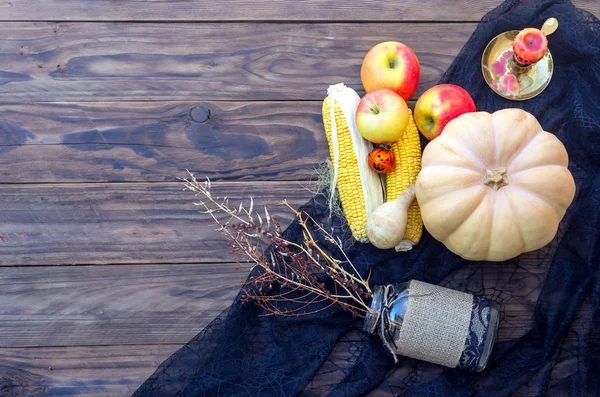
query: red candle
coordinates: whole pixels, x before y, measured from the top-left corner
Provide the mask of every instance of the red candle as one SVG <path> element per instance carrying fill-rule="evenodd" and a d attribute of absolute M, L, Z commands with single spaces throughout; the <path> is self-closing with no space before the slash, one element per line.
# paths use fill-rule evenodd
<path fill-rule="evenodd" d="M 522 65 L 530 65 L 540 60 L 546 52 L 548 43 L 545 33 L 539 29 L 533 28 L 528 28 L 521 30 L 515 38 L 512 44 L 513 49 L 517 62 Z"/>

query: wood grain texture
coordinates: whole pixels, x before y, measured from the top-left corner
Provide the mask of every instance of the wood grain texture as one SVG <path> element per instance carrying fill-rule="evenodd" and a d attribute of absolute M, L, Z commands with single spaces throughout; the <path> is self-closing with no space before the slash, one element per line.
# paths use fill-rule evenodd
<path fill-rule="evenodd" d="M 181 346 L 171 344 L 155 345 L 74 346 L 33 348 L 0 348 L 0 394 L 4 397 L 45 395 L 109 397 L 126 397 L 131 395 L 155 370 L 159 365 Z M 349 369 L 347 347 L 347 343 L 352 343 L 351 336 L 336 347 L 330 357 L 303 392 L 302 397 L 316 397 L 325 395 L 340 380 L 335 377 L 339 368 Z M 403 381 L 408 374 L 400 369 L 389 374 L 382 386 L 368 394 L 369 397 L 389 397 L 402 390 Z M 575 364 L 572 373 L 578 368 Z"/>
<path fill-rule="evenodd" d="M 98 184 L 3 185 L 0 191 L 0 265 L 109 264 L 129 263 L 228 262 L 236 259 L 226 247 L 226 239 L 215 230 L 214 220 L 208 215 L 199 213 L 193 203 L 195 198 L 191 192 L 185 191 L 180 183 Z M 213 195 L 229 198 L 232 204 L 255 197 L 255 209 L 262 209 L 263 203 L 269 207 L 269 212 L 285 226 L 294 216 L 280 203 L 285 198 L 296 207 L 304 203 L 313 195 L 307 189 L 308 183 L 295 182 L 277 183 L 213 183 Z"/>
<path fill-rule="evenodd" d="M 416 50 L 421 65 L 420 92 L 436 84 L 475 28 L 476 24 L 402 23 L 383 24 L 373 23 L 350 24 L 346 23 L 196 23 L 139 24 L 129 23 L 2 23 L 0 29 L 0 102 L 136 100 L 322 100 L 325 96 L 328 85 L 343 82 L 361 92 L 360 69 L 363 58 L 372 46 L 384 40 L 398 39 Z"/>
<path fill-rule="evenodd" d="M 232 303 L 248 273 L 248 268 L 237 269 L 234 263 L 203 263 L 195 264 L 85 266 L 0 267 L 0 347 L 36 347 L 129 344 L 186 343 Z M 502 317 L 498 340 L 502 341 L 519 338 L 532 328 L 533 313 L 545 272 L 536 270 L 534 264 L 511 267 L 491 262 L 484 270 L 473 267 L 459 271 L 464 274 L 470 269 L 473 276 L 483 280 L 489 280 L 485 295 L 502 303 Z M 538 271 L 539 277 L 532 277 L 532 271 Z M 464 289 L 464 285 L 455 285 L 456 289 Z"/>
<path fill-rule="evenodd" d="M 0 394 L 4 397 L 31 396 L 66 396 L 123 397 L 130 396 L 154 371 L 158 365 L 181 346 L 168 345 L 132 345 L 34 348 L 0 348 Z"/>
<path fill-rule="evenodd" d="M 248 268 L 237 268 L 235 263 L 219 263 L 215 264 L 191 264 L 145 265 L 27 267 L 0 267 L 0 347 L 65 346 L 128 344 L 186 343 L 229 306 L 240 290 L 240 283 L 247 278 Z"/>
<path fill-rule="evenodd" d="M 321 111 L 322 101 L 305 102 L 132 102 L 7 104 L 0 107 L 0 183 L 123 181 L 173 181 L 185 175 L 187 169 L 215 180 L 306 180 L 312 178 L 316 167 L 329 156 L 322 123 Z"/>
<path fill-rule="evenodd" d="M 342 81 L 363 93 L 358 75 L 363 57 L 373 44 L 394 38 L 416 49 L 423 69 L 419 93 L 435 84 L 468 39 L 480 17 L 502 0 L 363 1 L 315 0 L 310 3 L 293 1 L 113 0 L 0 0 L 0 21 L 25 21 L 0 24 L 0 395 L 128 396 L 171 354 L 201 330 L 233 300 L 247 271 L 234 268 L 223 237 L 213 231 L 212 222 L 192 205 L 193 197 L 177 183 L 162 183 L 183 175 L 186 168 L 211 178 L 238 182 L 215 183 L 215 193 L 233 199 L 255 197 L 257 207 L 264 202 L 284 225 L 292 219 L 291 214 L 276 204 L 286 197 L 297 206 L 310 199 L 305 187 L 315 165 L 328 157 L 321 124 L 320 107 L 328 85 Z M 499 340 L 518 338 L 531 328 L 536 291 L 545 274 L 532 255 L 513 272 L 496 277 L 494 264 L 481 271 L 487 294 L 515 293 L 504 304 Z M 330 369 L 346 365 L 352 336 L 341 343 L 309 387 L 305 396 L 321 396 L 334 382 Z M 406 374 L 396 371 L 372 396 L 387 396 Z M 594 0 L 575 0 L 575 4 L 600 15 L 600 3 Z M 100 182 L 73 185 L 65 182 Z"/>
<path fill-rule="evenodd" d="M 49 267 L 0 267 L 0 338 L 3 346 L 0 350 L 0 389 L 14 393 L 0 395 L 35 395 L 43 392 L 65 395 L 126 396 L 147 378 L 164 359 L 202 329 L 217 314 L 229 304 L 239 289 L 237 282 L 245 277 L 245 272 L 234 270 L 233 264 L 204 264 Z M 499 340 L 504 341 L 520 337 L 531 329 L 537 293 L 522 294 L 543 280 L 545 271 L 522 261 L 522 266 L 511 268 L 501 263 L 491 263 L 485 268 L 462 269 L 447 280 L 460 279 L 463 272 L 481 278 L 486 286 L 486 295 L 498 298 L 497 293 L 518 294 L 503 303 Z M 350 356 L 360 341 L 360 335 L 351 334 L 341 340 L 302 396 L 322 396 L 339 380 L 337 368 L 348 369 Z M 405 373 L 400 370 L 393 372 L 380 389 L 372 395 L 385 396 L 384 390 L 401 385 Z M 579 338 L 578 333 L 570 333 L 566 339 Z M 501 280 L 499 285 L 486 283 L 494 279 Z"/>
<path fill-rule="evenodd" d="M 353 2 L 341 0 L 314 0 L 309 3 L 290 0 L 267 2 L 259 0 L 214 1 L 198 0 L 171 0 L 167 2 L 158 0 L 13 0 L 0 2 L 0 20 L 10 21 L 19 20 L 38 20 L 45 21 L 68 20 L 105 21 L 116 20 L 157 21 L 161 20 L 178 21 L 230 21 L 265 20 L 288 21 L 298 20 L 339 21 L 468 21 L 478 22 L 483 15 L 500 4 L 502 0 L 430 0 L 426 1 L 412 0 L 397 1 L 393 0 L 364 0 L 360 2 Z M 600 15 L 600 5 L 595 0 L 574 0 L 575 5 Z"/>

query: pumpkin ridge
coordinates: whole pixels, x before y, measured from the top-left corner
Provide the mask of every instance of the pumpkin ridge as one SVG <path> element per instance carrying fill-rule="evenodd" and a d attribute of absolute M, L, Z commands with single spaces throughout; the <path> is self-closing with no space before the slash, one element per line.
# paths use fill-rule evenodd
<path fill-rule="evenodd" d="M 508 203 L 510 210 L 511 216 L 516 227 L 519 233 L 519 235 L 522 245 L 521 253 L 526 249 L 527 245 L 525 241 L 525 239 L 524 234 L 520 225 L 518 221 L 515 216 L 515 209 L 513 204 L 508 195 L 504 195 L 505 198 Z M 488 254 L 489 256 L 489 251 Z"/>
<path fill-rule="evenodd" d="M 482 189 L 482 193 L 477 205 L 475 205 L 473 209 L 469 211 L 469 215 L 462 219 L 457 226 L 447 233 L 445 238 L 447 239 L 451 236 L 458 230 L 459 230 L 462 225 L 471 217 L 482 204 L 484 200 L 488 193 L 483 190 Z M 435 199 L 436 200 L 443 196 L 443 195 Z"/>
<path fill-rule="evenodd" d="M 479 175 L 481 175 L 481 171 L 471 168 L 457 165 L 440 163 L 438 164 L 427 164 L 428 169 L 429 168 L 434 167 L 448 167 L 453 168 L 457 170 L 461 170 L 466 172 L 473 173 Z M 468 186 L 470 185 L 466 185 L 464 186 Z"/>
<path fill-rule="evenodd" d="M 494 167 L 492 168 L 497 168 L 499 160 L 500 154 L 500 150 L 498 140 L 498 132 L 496 131 L 500 130 L 496 127 L 496 122 L 495 118 L 491 115 L 492 127 L 493 140 L 494 148 L 494 154 L 493 163 Z M 500 167 L 508 168 L 508 165 L 500 165 Z M 491 243 L 490 246 L 491 248 Z"/>
<path fill-rule="evenodd" d="M 445 192 L 432 199 L 419 202 L 419 205 L 422 206 L 430 204 L 432 202 L 437 201 L 437 200 L 446 196 L 453 193 L 456 193 L 457 190 L 452 190 Z M 460 189 L 462 190 L 465 189 L 470 189 L 477 186 L 481 184 L 481 181 L 477 181 L 472 183 L 462 185 Z M 477 207 L 476 205 L 475 210 Z M 477 172 L 472 172 L 475 173 Z"/>
<path fill-rule="evenodd" d="M 478 167 L 482 168 L 486 168 L 487 166 L 483 161 L 480 156 L 473 152 L 469 147 L 459 140 L 451 136 L 447 136 L 446 138 L 447 140 L 451 140 L 456 143 L 457 146 L 464 149 L 468 154 L 473 163 Z M 445 146 L 443 150 L 446 150 Z"/>
<path fill-rule="evenodd" d="M 495 194 L 491 194 L 492 208 L 490 226 L 491 226 L 491 230 L 493 230 L 494 222 L 496 218 L 496 214 L 497 210 L 496 208 L 497 204 L 498 201 L 496 192 L 493 193 Z M 487 250 L 488 256 L 492 246 L 492 239 L 490 235 L 490 238 L 486 239 L 487 241 Z M 488 194 L 490 193 L 486 193 L 486 197 Z M 483 199 L 482 202 L 483 204 Z"/>
<path fill-rule="evenodd" d="M 556 234 L 558 229 L 559 223 L 556 223 L 556 228 L 553 227 L 554 230 L 549 240 L 543 239 L 544 243 L 540 245 L 536 245 L 536 248 L 531 248 L 526 245 L 523 249 L 521 253 L 526 252 L 528 252 L 542 248 L 549 244 L 555 237 L 556 239 Z M 523 192 L 530 193 L 532 196 L 540 198 L 536 195 L 526 189 L 523 188 L 521 189 Z M 509 200 L 513 214 L 515 213 L 514 206 L 513 202 L 509 199 Z M 542 201 L 547 204 L 543 199 Z M 520 225 L 519 228 L 520 230 Z"/>
<path fill-rule="evenodd" d="M 557 167 L 558 168 L 568 168 L 561 164 L 542 164 L 531 167 L 520 169 L 520 170 L 513 172 L 509 173 L 512 175 L 517 175 L 523 172 L 533 170 L 537 168 Z"/>
<path fill-rule="evenodd" d="M 450 240 L 453 235 L 472 217 L 476 214 L 478 209 L 483 205 L 489 194 L 490 193 L 484 192 L 479 202 L 472 211 L 470 211 L 469 215 L 462 220 L 453 230 L 446 235 L 446 240 Z M 488 251 L 491 247 L 491 239 L 487 239 Z M 495 205 L 495 198 L 493 194 L 491 198 L 492 202 L 493 209 Z M 492 212 L 492 219 L 490 224 L 493 225 L 494 216 Z"/>
<path fill-rule="evenodd" d="M 519 159 L 519 158 L 526 149 L 537 139 L 540 134 L 547 133 L 546 131 L 542 130 L 541 130 L 535 134 L 524 146 L 514 153 L 508 161 L 506 167 L 507 169 L 511 167 L 515 161 Z"/>
<path fill-rule="evenodd" d="M 496 214 L 497 210 L 498 198 L 497 191 L 494 191 L 494 194 L 492 194 L 492 208 L 491 215 L 490 230 L 493 231 L 494 229 L 494 222 L 497 218 Z M 490 258 L 490 252 L 493 245 L 492 242 L 492 237 L 490 232 L 490 236 L 487 240 L 487 245 L 486 256 Z"/>
<path fill-rule="evenodd" d="M 524 187 L 514 184 L 512 184 L 513 189 L 519 190 L 525 193 L 538 199 L 542 202 L 547 206 L 552 209 L 559 219 L 561 219 L 562 218 L 554 205 L 550 204 L 546 199 L 540 196 L 534 192 Z"/>

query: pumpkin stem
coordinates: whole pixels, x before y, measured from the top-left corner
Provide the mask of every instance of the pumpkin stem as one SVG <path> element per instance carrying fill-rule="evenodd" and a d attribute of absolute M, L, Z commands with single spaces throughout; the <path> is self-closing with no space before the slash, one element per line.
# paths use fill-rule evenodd
<path fill-rule="evenodd" d="M 502 168 L 495 170 L 486 170 L 485 179 L 483 183 L 491 188 L 495 191 L 504 186 L 509 184 L 507 176 L 506 168 Z"/>

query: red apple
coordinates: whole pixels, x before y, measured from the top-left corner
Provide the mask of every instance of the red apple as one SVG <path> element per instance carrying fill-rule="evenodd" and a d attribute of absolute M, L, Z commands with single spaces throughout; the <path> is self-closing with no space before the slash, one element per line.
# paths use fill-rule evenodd
<path fill-rule="evenodd" d="M 379 89 L 366 94 L 361 100 L 358 106 L 356 114 L 356 122 L 358 130 L 365 139 L 374 143 L 391 143 L 396 141 L 401 138 L 408 124 L 409 114 L 408 106 L 402 97 L 393 91 L 388 89 Z"/>
<path fill-rule="evenodd" d="M 367 93 L 377 89 L 385 88 L 393 90 L 398 94 L 407 102 L 417 89 L 420 76 L 420 66 L 417 57 L 410 47 L 398 42 L 389 41 L 378 44 L 371 49 L 364 58 L 361 70 L 361 80 L 364 88 Z"/>
<path fill-rule="evenodd" d="M 441 134 L 444 128 L 449 121 L 465 113 L 477 111 L 474 101 L 466 90 L 459 86 L 451 84 L 440 84 L 429 89 L 420 96 L 415 106 L 414 113 L 415 123 L 418 129 L 427 139 L 432 140 Z"/>

